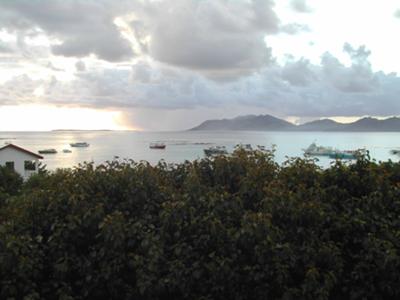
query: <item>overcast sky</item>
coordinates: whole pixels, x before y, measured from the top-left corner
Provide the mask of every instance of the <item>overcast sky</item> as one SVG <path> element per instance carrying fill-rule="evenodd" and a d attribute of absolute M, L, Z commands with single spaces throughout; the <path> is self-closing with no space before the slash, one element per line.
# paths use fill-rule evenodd
<path fill-rule="evenodd" d="M 361 0 L 338 0 L 334 1 L 306 0 L 158 0 L 151 1 L 117 0 L 1 0 L 0 5 L 0 130 L 45 130 L 63 127 L 95 129 L 104 128 L 116 129 L 171 130 L 191 128 L 206 119 L 232 117 L 244 114 L 270 114 L 296 122 L 326 117 L 347 120 L 368 115 L 383 117 L 400 115 L 400 44 L 400 2 L 396 0 L 369 1 Z"/>

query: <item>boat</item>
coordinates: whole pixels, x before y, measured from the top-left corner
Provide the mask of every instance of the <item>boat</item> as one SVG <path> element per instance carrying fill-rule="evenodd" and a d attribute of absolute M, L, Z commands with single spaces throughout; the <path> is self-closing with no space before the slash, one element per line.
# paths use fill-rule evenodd
<path fill-rule="evenodd" d="M 389 152 L 393 155 L 400 155 L 400 150 L 398 149 L 394 149 Z"/>
<path fill-rule="evenodd" d="M 317 146 L 317 145 L 314 141 L 308 148 L 304 149 L 303 150 L 305 154 L 305 155 L 312 156 L 328 156 L 333 155 L 338 151 L 336 150 L 335 150 L 331 147 Z"/>
<path fill-rule="evenodd" d="M 329 155 L 329 158 L 334 159 L 356 159 L 356 155 L 355 157 L 354 153 L 350 153 L 343 151 L 338 151 Z"/>
<path fill-rule="evenodd" d="M 247 151 L 251 151 L 253 150 L 251 144 L 240 144 L 239 146 L 243 149 Z"/>
<path fill-rule="evenodd" d="M 68 149 L 63 149 L 63 153 L 71 153 L 72 151 Z"/>
<path fill-rule="evenodd" d="M 89 144 L 85 142 L 78 142 L 74 143 L 71 143 L 70 146 L 73 147 L 82 147 L 80 148 L 85 147 L 89 147 Z"/>
<path fill-rule="evenodd" d="M 159 142 L 152 142 L 154 143 L 150 143 L 149 148 L 152 149 L 165 149 L 166 147 L 167 146 L 163 143 Z"/>
<path fill-rule="evenodd" d="M 56 154 L 57 152 L 57 150 L 55 149 L 42 149 L 44 150 L 39 150 L 38 153 L 41 154 Z"/>
<path fill-rule="evenodd" d="M 356 150 L 347 150 L 341 151 L 337 150 L 333 153 L 329 155 L 330 158 L 335 159 L 348 159 L 353 160 L 351 159 L 356 159 L 366 153 L 366 150 L 364 149 L 358 149 Z"/>
<path fill-rule="evenodd" d="M 228 153 L 225 147 L 223 146 L 214 146 L 216 147 L 212 147 L 205 149 L 204 148 L 204 152 L 206 156 L 221 155 L 226 155 Z"/>

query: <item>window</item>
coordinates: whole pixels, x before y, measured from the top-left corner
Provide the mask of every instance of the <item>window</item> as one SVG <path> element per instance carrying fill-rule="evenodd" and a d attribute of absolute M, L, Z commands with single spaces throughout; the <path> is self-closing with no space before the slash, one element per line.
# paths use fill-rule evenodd
<path fill-rule="evenodd" d="M 24 167 L 26 171 L 35 171 L 36 169 L 35 165 L 35 161 L 25 161 L 24 163 Z"/>
<path fill-rule="evenodd" d="M 15 170 L 14 166 L 14 162 L 12 161 L 13 162 L 9 161 L 11 162 L 7 162 L 6 161 L 5 166 L 11 170 Z"/>

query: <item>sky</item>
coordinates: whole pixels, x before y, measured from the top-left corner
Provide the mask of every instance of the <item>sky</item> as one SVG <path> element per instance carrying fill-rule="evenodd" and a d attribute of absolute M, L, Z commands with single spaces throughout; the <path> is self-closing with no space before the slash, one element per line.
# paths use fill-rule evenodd
<path fill-rule="evenodd" d="M 195 126 L 207 119 L 229 118 L 249 114 L 269 114 L 298 123 L 321 118 L 330 118 L 346 122 L 365 116 L 387 117 L 400 115 L 400 41 L 400 2 L 396 0 L 340 0 L 332 1 L 310 0 L 49 0 L 0 0 L 0 131 L 70 129 L 163 130 L 184 130 Z"/>

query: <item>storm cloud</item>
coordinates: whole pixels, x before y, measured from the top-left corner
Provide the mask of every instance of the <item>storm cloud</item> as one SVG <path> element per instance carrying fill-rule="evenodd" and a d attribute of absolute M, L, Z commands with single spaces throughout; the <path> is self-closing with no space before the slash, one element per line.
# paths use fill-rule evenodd
<path fill-rule="evenodd" d="M 138 117 L 138 112 L 182 120 L 187 128 L 199 121 L 200 115 L 225 116 L 228 112 L 232 114 L 263 112 L 281 116 L 316 117 L 378 115 L 382 116 L 400 114 L 400 77 L 395 73 L 386 73 L 373 68 L 373 55 L 367 46 L 344 43 L 341 54 L 323 49 L 319 60 L 289 54 L 296 48 L 306 47 L 296 37 L 312 35 L 313 27 L 302 22 L 315 12 L 305 0 L 289 0 L 285 3 L 294 19 L 282 20 L 276 9 L 274 1 L 266 0 L 237 1 L 231 0 L 162 0 L 158 1 L 92 0 L 63 1 L 59 0 L 17 1 L 0 1 L 0 63 L 3 71 L 0 75 L 0 105 L 47 104 L 65 106 L 116 109 L 142 120 L 142 127 L 146 127 L 146 115 Z M 284 59 L 277 56 L 273 41 L 283 37 L 287 40 Z M 320 46 L 317 38 L 315 45 L 305 41 L 310 52 Z"/>
<path fill-rule="evenodd" d="M 115 17 L 123 13 L 126 6 L 123 1 L 107 1 L 103 0 L 97 1 L 90 0 L 86 1 L 39 0 L 41 1 L 18 0 L 14 1 L 2 1 L 0 4 L 0 26 L 10 31 L 14 31 L 20 34 L 39 34 L 43 32 L 51 38 L 59 40 L 61 42 L 52 45 L 52 52 L 57 55 L 77 57 L 83 57 L 92 54 L 96 54 L 99 58 L 111 61 L 117 61 L 126 59 L 132 57 L 133 52 L 128 41 L 122 37 L 120 32 L 114 22 Z"/>
<path fill-rule="evenodd" d="M 156 5 L 148 4 L 141 7 L 136 11 L 138 18 L 130 23 L 135 35 L 141 43 L 142 50 L 156 60 L 167 64 L 201 72 L 211 76 L 230 76 L 239 75 L 257 70 L 271 62 L 271 51 L 266 45 L 264 38 L 268 34 L 278 33 L 280 21 L 273 10 L 274 2 L 267 0 L 255 0 L 247 2 L 235 1 L 213 1 L 209 0 L 199 1 L 175 0 L 172 5 L 172 1 L 164 1 Z M 147 36 L 152 37 L 146 42 Z"/>

